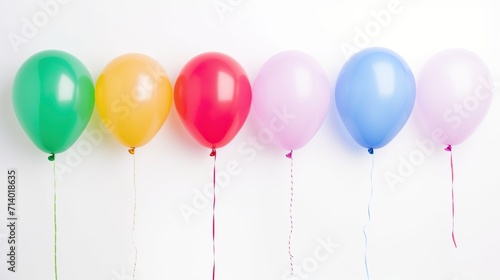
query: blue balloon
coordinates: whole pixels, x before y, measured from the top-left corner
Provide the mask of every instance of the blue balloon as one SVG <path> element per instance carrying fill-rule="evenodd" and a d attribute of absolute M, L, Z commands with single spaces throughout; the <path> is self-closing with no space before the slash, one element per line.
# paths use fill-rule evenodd
<path fill-rule="evenodd" d="M 402 57 L 390 50 L 383 48 L 369 48 L 361 51 L 352 56 L 343 66 L 337 80 L 335 91 L 335 98 L 338 111 L 341 119 L 348 131 L 358 144 L 368 149 L 371 154 L 373 149 L 383 147 L 395 137 L 406 123 L 413 109 L 415 101 L 415 80 L 411 70 Z"/>

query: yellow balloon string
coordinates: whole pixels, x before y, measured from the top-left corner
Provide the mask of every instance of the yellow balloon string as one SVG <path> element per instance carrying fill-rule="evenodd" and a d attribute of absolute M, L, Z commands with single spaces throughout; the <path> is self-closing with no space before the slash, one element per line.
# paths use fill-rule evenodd
<path fill-rule="evenodd" d="M 138 256 L 137 250 L 138 252 L 137 247 L 135 241 L 135 237 L 136 217 L 137 200 L 136 183 L 136 166 L 135 153 L 134 148 L 133 148 L 129 150 L 129 153 L 132 154 L 133 158 L 133 179 L 134 197 L 133 215 L 132 236 L 132 242 L 134 247 L 135 253 L 134 261 L 133 274 L 132 279 L 134 280 L 135 278 L 137 263 L 137 254 Z"/>
<path fill-rule="evenodd" d="M 54 154 L 51 155 L 52 158 L 53 166 L 53 174 L 54 182 L 53 181 L 54 188 L 53 207 L 53 211 L 54 231 L 54 264 L 55 280 L 59 279 L 58 278 L 57 261 L 57 205 L 56 184 L 56 164 Z"/>

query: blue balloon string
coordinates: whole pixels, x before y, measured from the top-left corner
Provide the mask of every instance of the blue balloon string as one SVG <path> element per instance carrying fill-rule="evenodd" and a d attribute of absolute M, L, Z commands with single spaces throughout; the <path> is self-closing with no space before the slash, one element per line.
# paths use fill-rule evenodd
<path fill-rule="evenodd" d="M 374 187 L 373 186 L 373 180 L 374 160 L 374 155 L 372 152 L 372 163 L 370 175 L 371 186 L 370 189 L 370 195 L 367 210 L 367 214 L 368 218 L 367 222 L 363 228 L 363 232 L 365 240 L 365 248 L 364 259 L 366 275 L 368 280 L 370 279 L 367 258 L 367 249 L 368 241 L 366 232 L 366 228 L 370 222 L 371 220 L 371 202 L 372 200 Z"/>

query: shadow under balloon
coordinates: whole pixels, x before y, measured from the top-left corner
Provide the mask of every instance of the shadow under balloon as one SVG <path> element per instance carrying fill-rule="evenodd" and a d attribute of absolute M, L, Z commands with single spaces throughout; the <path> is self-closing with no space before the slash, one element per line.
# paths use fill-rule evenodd
<path fill-rule="evenodd" d="M 172 101 L 172 106 L 170 110 L 169 114 L 162 128 L 162 130 L 166 128 L 168 134 L 169 140 L 174 141 L 171 143 L 167 143 L 167 145 L 170 145 L 176 149 L 182 149 L 182 154 L 191 157 L 195 157 L 201 154 L 201 155 L 206 154 L 208 158 L 211 151 L 207 148 L 196 142 L 184 126 L 175 106 L 174 101 Z"/>
<path fill-rule="evenodd" d="M 352 137 L 344 125 L 342 121 L 338 112 L 335 97 L 335 83 L 332 88 L 332 94 L 330 100 L 329 110 L 324 124 L 327 128 L 329 133 L 340 142 L 347 153 L 351 153 L 360 155 L 368 152 L 365 148 L 360 146 Z"/>
<path fill-rule="evenodd" d="M 440 128 L 432 127 L 426 124 L 423 113 L 419 109 L 416 103 L 412 112 L 407 122 L 403 128 L 409 129 L 409 127 L 412 127 L 417 139 L 426 139 L 426 138 L 430 139 L 437 145 L 442 145 L 435 141 L 432 136 L 433 131 L 437 131 L 441 130 Z M 443 151 L 446 146 L 443 144 Z"/>
<path fill-rule="evenodd" d="M 250 145 L 250 140 L 257 143 L 253 147 L 255 151 L 260 153 L 271 158 L 279 157 L 280 155 L 284 157 L 289 151 L 285 150 L 281 148 L 274 142 L 274 138 L 280 131 L 274 131 L 260 119 L 257 114 L 253 105 L 252 105 L 247 119 L 245 123 L 244 128 L 247 135 L 240 135 L 247 138 L 244 140 L 238 140 L 237 145 L 241 144 L 244 141 Z"/>
<path fill-rule="evenodd" d="M 0 140 L 3 145 L 8 144 L 8 149 L 23 152 L 33 153 L 40 152 L 30 140 L 17 120 L 12 101 L 12 91 L 14 76 L 5 78 L 8 83 L 4 84 L 0 90 L 0 127 L 2 127 L 2 138 L 8 138 Z M 45 154 L 41 152 L 42 157 L 46 158 Z"/>
<path fill-rule="evenodd" d="M 89 139 L 91 143 L 93 143 L 95 147 L 107 153 L 114 154 L 127 153 L 128 148 L 123 146 L 118 140 L 114 138 L 111 131 L 106 125 L 101 118 L 95 106 L 94 105 L 94 110 L 87 126 L 79 138 L 72 147 L 76 148 L 79 141 L 81 141 L 85 138 Z M 102 138 L 99 142 L 99 135 L 102 135 Z M 110 128 L 112 125 L 110 123 Z"/>

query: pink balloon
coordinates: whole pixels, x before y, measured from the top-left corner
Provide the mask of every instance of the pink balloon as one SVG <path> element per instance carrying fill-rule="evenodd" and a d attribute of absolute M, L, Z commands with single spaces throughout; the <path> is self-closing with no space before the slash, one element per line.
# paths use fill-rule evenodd
<path fill-rule="evenodd" d="M 259 71 L 253 86 L 253 107 L 264 126 L 271 134 L 275 143 L 280 147 L 287 150 L 295 150 L 305 145 L 316 133 L 322 124 L 327 114 L 330 101 L 330 85 L 325 71 L 315 59 L 304 53 L 297 51 L 286 51 L 277 54 L 268 59 Z"/>
<path fill-rule="evenodd" d="M 427 131 L 436 142 L 446 145 L 456 145 L 467 139 L 478 127 L 486 115 L 491 103 L 493 95 L 493 84 L 490 72 L 486 64 L 477 55 L 470 51 L 462 49 L 449 49 L 433 55 L 423 67 L 418 78 L 417 83 L 416 110 Z"/>

